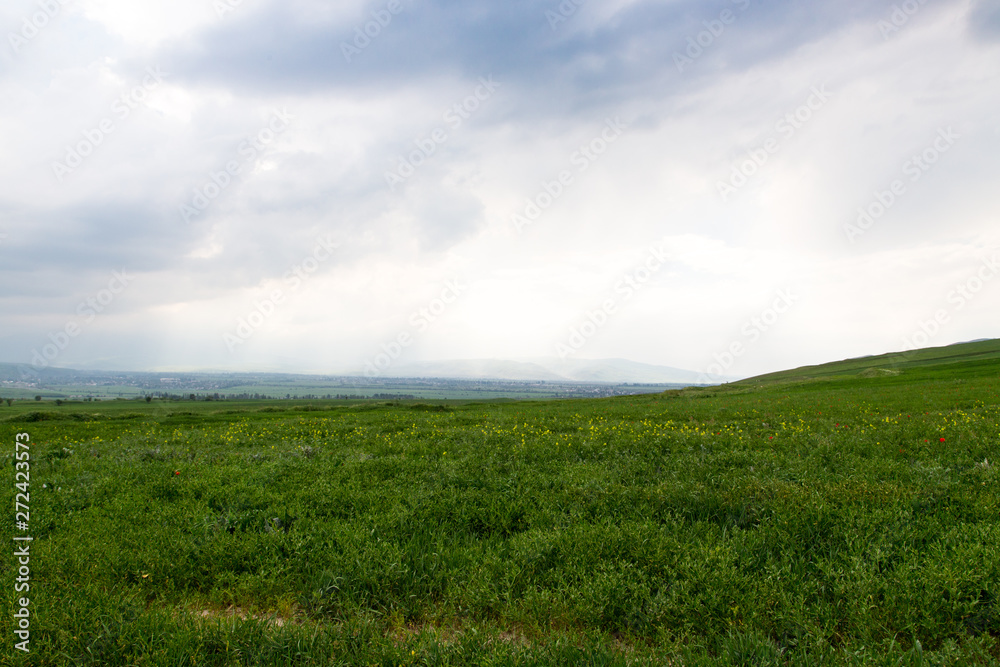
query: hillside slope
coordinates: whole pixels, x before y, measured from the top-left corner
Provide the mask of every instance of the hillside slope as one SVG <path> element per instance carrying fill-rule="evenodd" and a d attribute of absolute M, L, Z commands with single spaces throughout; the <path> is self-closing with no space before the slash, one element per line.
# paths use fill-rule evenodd
<path fill-rule="evenodd" d="M 842 380 L 860 380 L 882 378 L 888 380 L 897 378 L 901 381 L 925 379 L 962 378 L 1000 376 L 1000 338 L 910 351 L 857 358 L 804 367 L 753 377 L 734 383 L 729 386 L 750 387 L 778 384 Z"/>

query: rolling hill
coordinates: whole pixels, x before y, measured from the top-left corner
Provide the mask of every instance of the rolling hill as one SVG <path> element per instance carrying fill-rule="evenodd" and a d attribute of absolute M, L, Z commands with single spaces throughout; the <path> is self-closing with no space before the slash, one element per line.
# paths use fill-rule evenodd
<path fill-rule="evenodd" d="M 769 385 L 883 378 L 889 380 L 897 378 L 901 381 L 910 381 L 916 379 L 953 379 L 995 376 L 1000 376 L 1000 339 L 991 339 L 931 348 L 850 359 L 766 374 L 742 380 L 728 385 L 735 387 L 753 387 Z"/>

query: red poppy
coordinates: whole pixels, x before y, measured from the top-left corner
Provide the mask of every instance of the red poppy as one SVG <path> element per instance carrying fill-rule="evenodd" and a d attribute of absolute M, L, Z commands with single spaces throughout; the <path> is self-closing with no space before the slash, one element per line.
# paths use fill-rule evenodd
<path fill-rule="evenodd" d="M 175 477 L 176 475 L 180 475 L 180 471 L 175 471 L 174 473 Z"/>
<path fill-rule="evenodd" d="M 940 437 L 940 442 L 945 442 L 946 440 L 943 436 L 941 439 Z"/>

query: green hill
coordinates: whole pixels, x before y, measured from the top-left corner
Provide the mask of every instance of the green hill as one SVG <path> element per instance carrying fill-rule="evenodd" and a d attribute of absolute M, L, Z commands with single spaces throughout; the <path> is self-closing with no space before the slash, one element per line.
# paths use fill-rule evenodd
<path fill-rule="evenodd" d="M 844 360 L 762 375 L 732 383 L 728 387 L 756 387 L 780 384 L 795 384 L 821 382 L 851 383 L 878 380 L 889 382 L 912 382 L 922 380 L 956 379 L 1000 376 L 1000 338 L 960 344 Z"/>

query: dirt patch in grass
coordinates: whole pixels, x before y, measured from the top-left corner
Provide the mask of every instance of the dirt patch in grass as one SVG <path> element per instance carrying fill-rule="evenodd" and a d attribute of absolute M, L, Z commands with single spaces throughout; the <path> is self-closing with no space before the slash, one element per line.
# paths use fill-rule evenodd
<path fill-rule="evenodd" d="M 217 620 L 228 620 L 235 619 L 243 621 L 253 620 L 280 627 L 290 624 L 301 624 L 301 619 L 286 617 L 275 612 L 269 613 L 254 613 L 235 606 L 231 606 L 225 609 L 213 609 L 209 608 L 192 610 L 187 610 L 189 614 L 197 618 Z"/>

